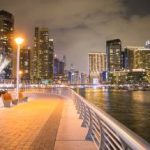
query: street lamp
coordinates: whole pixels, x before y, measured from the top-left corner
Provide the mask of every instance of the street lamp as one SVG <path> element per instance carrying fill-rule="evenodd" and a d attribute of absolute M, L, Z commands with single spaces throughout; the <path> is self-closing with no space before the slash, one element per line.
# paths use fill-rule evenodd
<path fill-rule="evenodd" d="M 24 39 L 20 37 L 19 37 L 15 39 L 15 41 L 17 45 L 17 60 L 16 73 L 16 90 L 17 98 L 19 101 L 19 73 L 20 59 L 20 45 L 23 43 Z"/>

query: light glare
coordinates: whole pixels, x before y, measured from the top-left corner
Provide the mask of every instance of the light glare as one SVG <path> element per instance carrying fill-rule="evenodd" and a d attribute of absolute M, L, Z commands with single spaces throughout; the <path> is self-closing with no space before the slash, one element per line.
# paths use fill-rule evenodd
<path fill-rule="evenodd" d="M 23 43 L 24 39 L 20 37 L 19 37 L 15 39 L 15 42 L 19 45 L 21 45 Z"/>

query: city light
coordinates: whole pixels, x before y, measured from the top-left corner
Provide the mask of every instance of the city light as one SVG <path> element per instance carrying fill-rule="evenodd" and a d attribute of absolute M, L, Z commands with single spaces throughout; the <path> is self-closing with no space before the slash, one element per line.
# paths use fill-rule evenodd
<path fill-rule="evenodd" d="M 16 96 L 18 100 L 19 98 L 19 73 L 20 59 L 20 45 L 23 43 L 24 39 L 20 37 L 19 37 L 15 39 L 15 41 L 17 45 L 17 60 L 16 73 L 16 95 L 18 96 Z"/>
<path fill-rule="evenodd" d="M 20 37 L 17 37 L 15 40 L 15 41 L 17 45 L 21 45 L 24 41 L 24 39 Z"/>

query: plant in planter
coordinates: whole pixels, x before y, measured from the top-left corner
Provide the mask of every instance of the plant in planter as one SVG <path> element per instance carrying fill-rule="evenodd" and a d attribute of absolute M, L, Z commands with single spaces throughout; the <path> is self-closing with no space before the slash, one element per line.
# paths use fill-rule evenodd
<path fill-rule="evenodd" d="M 2 96 L 4 107 L 11 107 L 12 98 L 11 97 L 9 93 L 7 91 L 4 95 L 3 93 Z"/>
<path fill-rule="evenodd" d="M 6 93 L 2 95 L 3 103 L 4 103 L 4 107 L 11 107 L 11 102 L 14 106 L 15 105 L 19 102 L 18 101 L 17 99 L 13 99 L 10 93 L 6 92 Z"/>
<path fill-rule="evenodd" d="M 12 103 L 13 105 L 17 105 L 18 103 L 18 99 L 12 99 Z"/>
<path fill-rule="evenodd" d="M 19 101 L 22 102 L 27 102 L 28 101 L 28 97 L 24 96 L 22 91 L 20 91 L 19 94 Z"/>

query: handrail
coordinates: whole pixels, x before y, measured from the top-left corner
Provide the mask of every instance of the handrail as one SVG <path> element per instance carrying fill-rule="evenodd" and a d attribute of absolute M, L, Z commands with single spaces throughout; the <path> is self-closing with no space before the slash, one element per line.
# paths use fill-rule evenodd
<path fill-rule="evenodd" d="M 93 140 L 95 143 L 98 149 L 113 150 L 149 150 L 150 148 L 150 144 L 119 122 L 108 114 L 102 110 L 93 105 L 87 101 L 73 90 L 69 88 L 63 88 L 65 87 L 61 88 L 57 88 L 52 92 L 54 93 L 63 96 L 67 96 L 72 99 L 74 100 L 77 110 L 81 118 L 83 119 L 82 126 L 88 128 L 88 132 L 86 138 L 88 140 Z"/>

